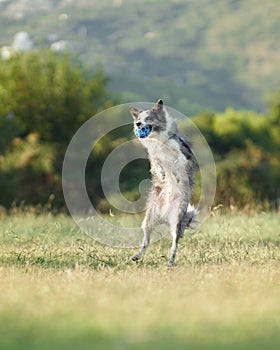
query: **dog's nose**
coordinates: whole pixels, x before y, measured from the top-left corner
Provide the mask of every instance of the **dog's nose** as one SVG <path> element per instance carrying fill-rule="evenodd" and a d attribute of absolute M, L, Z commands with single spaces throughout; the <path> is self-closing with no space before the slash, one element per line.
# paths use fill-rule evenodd
<path fill-rule="evenodd" d="M 138 127 L 142 126 L 141 125 L 141 122 L 137 122 L 136 125 Z"/>

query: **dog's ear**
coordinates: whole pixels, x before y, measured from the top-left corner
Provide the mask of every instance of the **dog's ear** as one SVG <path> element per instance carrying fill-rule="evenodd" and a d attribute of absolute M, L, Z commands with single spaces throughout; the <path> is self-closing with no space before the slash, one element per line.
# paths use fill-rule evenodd
<path fill-rule="evenodd" d="M 152 111 L 153 109 L 153 111 L 158 113 L 163 111 L 163 100 L 161 99 L 159 99 L 153 107 Z"/>
<path fill-rule="evenodd" d="M 130 110 L 130 112 L 134 119 L 137 119 L 140 113 L 141 112 L 137 109 L 133 107 L 131 107 Z"/>

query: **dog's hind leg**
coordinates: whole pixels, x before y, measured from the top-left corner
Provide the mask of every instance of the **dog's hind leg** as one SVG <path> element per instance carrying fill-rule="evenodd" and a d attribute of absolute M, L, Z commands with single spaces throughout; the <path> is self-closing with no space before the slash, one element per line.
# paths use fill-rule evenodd
<path fill-rule="evenodd" d="M 185 225 L 184 227 L 183 216 L 183 211 L 182 211 L 176 220 L 171 220 L 170 225 L 172 240 L 172 244 L 170 252 L 169 265 L 170 266 L 175 266 L 175 260 L 178 244 L 180 238 L 183 237 L 184 231 Z"/>
<path fill-rule="evenodd" d="M 151 233 L 150 229 L 145 229 L 144 231 L 143 229 L 144 235 L 141 247 L 138 253 L 137 254 L 132 256 L 131 258 L 133 261 L 137 261 L 141 259 L 147 248 L 150 242 L 150 233 Z"/>
<path fill-rule="evenodd" d="M 150 243 L 150 236 L 155 224 L 154 218 L 152 216 L 152 210 L 150 209 L 148 209 L 146 213 L 145 217 L 142 224 L 143 234 L 144 234 L 142 244 L 140 249 L 138 253 L 137 254 L 132 256 L 131 258 L 133 261 L 137 261 L 141 259 L 146 250 L 146 249 Z"/>
<path fill-rule="evenodd" d="M 172 244 L 170 252 L 169 265 L 171 266 L 175 266 L 175 259 L 179 240 L 182 235 L 181 231 L 180 233 L 179 231 L 177 227 L 171 230 L 172 241 Z"/>

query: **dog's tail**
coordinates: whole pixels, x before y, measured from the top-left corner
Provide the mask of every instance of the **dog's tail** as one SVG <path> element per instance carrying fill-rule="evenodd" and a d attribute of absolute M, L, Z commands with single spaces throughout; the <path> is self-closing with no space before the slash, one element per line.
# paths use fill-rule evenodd
<path fill-rule="evenodd" d="M 195 231 L 196 223 L 198 223 L 197 217 L 199 213 L 199 212 L 193 205 L 189 203 L 188 205 L 186 214 L 185 219 L 185 227 L 189 229 L 192 233 L 193 232 Z"/>

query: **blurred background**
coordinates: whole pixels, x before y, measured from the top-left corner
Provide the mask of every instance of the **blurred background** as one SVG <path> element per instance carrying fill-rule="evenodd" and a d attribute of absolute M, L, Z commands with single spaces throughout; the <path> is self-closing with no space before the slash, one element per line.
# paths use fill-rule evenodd
<path fill-rule="evenodd" d="M 279 209 L 280 195 L 280 15 L 278 0 L 259 1 L 223 0 L 160 0 L 156 1 L 132 0 L 0 0 L 0 211 L 8 212 L 17 208 L 56 212 L 65 210 L 61 185 L 61 168 L 67 145 L 78 128 L 93 115 L 105 109 L 121 103 L 137 101 L 154 101 L 161 97 L 167 105 L 189 116 L 200 129 L 213 151 L 217 168 L 217 191 L 214 205 L 221 204 L 232 209 L 255 210 Z M 89 193 L 96 207 L 106 214 L 111 208 L 105 200 L 100 185 L 100 171 L 107 156 L 117 145 L 133 137 L 131 128 L 119 128 L 101 140 L 98 154 L 89 159 L 87 173 Z M 148 176 L 148 163 L 140 159 L 137 164 L 128 165 L 121 176 L 121 187 L 128 199 L 137 199 L 139 182 Z"/>

